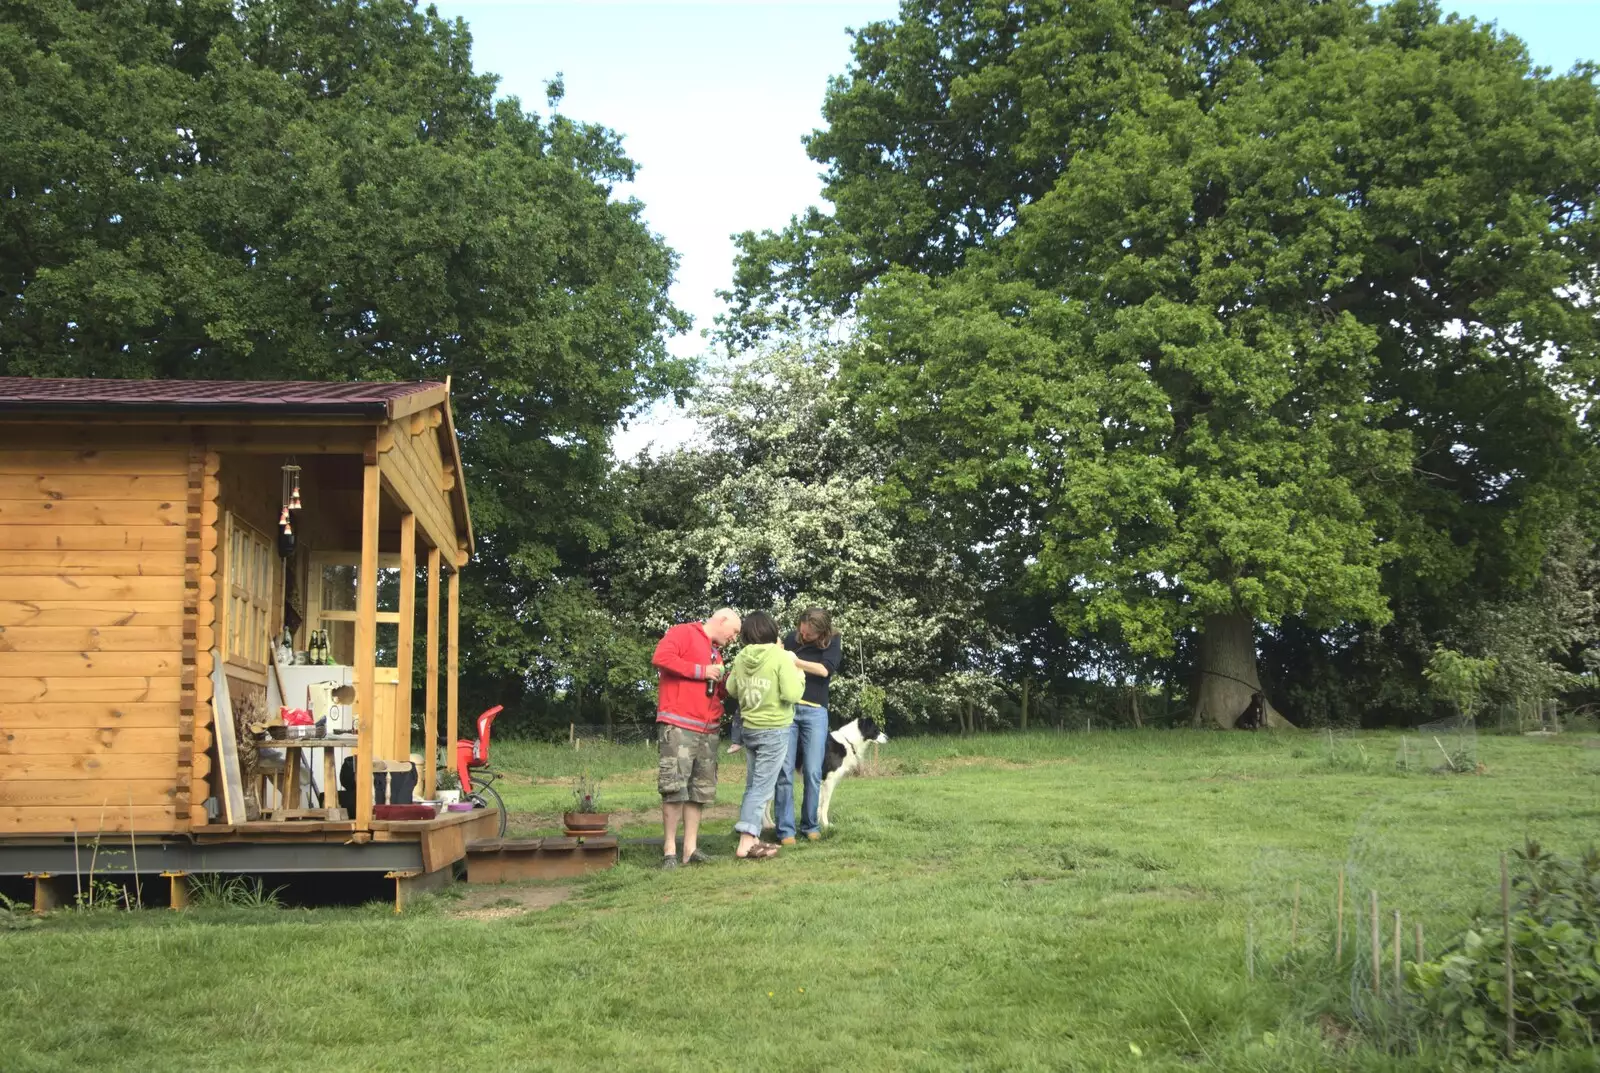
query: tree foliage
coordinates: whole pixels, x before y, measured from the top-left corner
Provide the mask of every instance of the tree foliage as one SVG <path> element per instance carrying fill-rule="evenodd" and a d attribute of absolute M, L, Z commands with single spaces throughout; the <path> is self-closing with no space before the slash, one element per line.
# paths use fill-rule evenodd
<path fill-rule="evenodd" d="M 857 315 L 866 340 L 844 368 L 853 399 L 904 445 L 890 490 L 962 517 L 976 539 L 1032 541 L 1031 568 L 1074 631 L 1112 625 L 1135 651 L 1166 654 L 1182 631 L 1235 620 L 1303 623 L 1314 632 L 1389 621 L 1394 602 L 1463 586 L 1520 592 L 1535 580 L 1550 539 L 1586 496 L 1593 441 L 1575 416 L 1595 377 L 1600 108 L 1591 67 L 1559 78 L 1531 69 L 1521 43 L 1419 1 L 1224 0 L 1178 5 L 1001 3 L 996 0 L 905 0 L 899 20 L 860 32 L 850 72 L 832 84 L 810 153 L 826 167 L 830 214 L 812 209 L 781 233 L 743 236 L 731 340 L 814 318 Z"/>
<path fill-rule="evenodd" d="M 452 378 L 469 490 L 481 539 L 479 568 L 468 574 L 463 613 L 472 675 L 515 682 L 584 616 L 571 597 L 574 570 L 605 548 L 617 507 L 604 490 L 610 429 L 650 398 L 687 389 L 689 370 L 666 354 L 663 339 L 687 323 L 667 299 L 674 257 L 642 222 L 639 203 L 613 197 L 613 185 L 635 174 L 615 135 L 601 127 L 525 111 L 515 98 L 494 99 L 495 78 L 473 71 L 467 29 L 403 0 L 31 0 L 0 5 L 0 372 L 13 375 L 328 379 Z"/>
<path fill-rule="evenodd" d="M 835 702 L 851 712 L 864 685 L 883 689 L 882 704 L 899 721 L 945 720 L 968 698 L 988 704 L 996 690 L 993 656 L 1004 635 L 987 624 L 981 578 L 967 552 L 936 539 L 937 529 L 909 524 L 876 495 L 890 467 L 890 446 L 873 438 L 838 385 L 838 349 L 786 340 L 752 353 L 706 388 L 693 409 L 704 441 L 658 461 L 642 459 L 629 468 L 636 492 L 674 488 L 673 509 L 658 513 L 654 526 L 641 526 L 610 576 L 619 611 L 630 606 L 649 632 L 727 603 L 742 610 L 767 609 L 791 623 L 802 608 L 814 604 L 829 608 L 843 636 L 846 668 L 834 692 Z"/>

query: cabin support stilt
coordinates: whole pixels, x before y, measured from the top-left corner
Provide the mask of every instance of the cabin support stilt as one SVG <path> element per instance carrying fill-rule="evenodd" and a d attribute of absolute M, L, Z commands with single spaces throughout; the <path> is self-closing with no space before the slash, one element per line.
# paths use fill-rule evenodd
<path fill-rule="evenodd" d="M 60 893 L 53 874 L 49 872 L 26 873 L 25 878 L 31 878 L 34 882 L 34 894 L 32 906 L 32 913 L 43 914 L 60 907 L 61 901 Z"/>
<path fill-rule="evenodd" d="M 400 518 L 399 613 L 397 655 L 397 688 L 395 706 L 395 757 L 407 758 L 411 751 L 411 724 L 416 592 L 416 515 L 407 510 Z"/>
<path fill-rule="evenodd" d="M 433 799 L 436 791 L 437 743 L 439 727 L 439 713 L 438 708 L 440 583 L 441 553 L 437 547 L 430 547 L 428 554 L 427 601 L 426 619 L 427 677 L 425 686 L 424 749 L 425 762 L 422 777 L 425 798 Z M 454 746 L 447 744 L 444 762 L 451 763 L 450 750 Z"/>
<path fill-rule="evenodd" d="M 174 910 L 181 910 L 189 907 L 190 895 L 188 883 L 188 873 L 183 871 L 165 871 L 160 874 L 169 879 L 170 889 L 170 897 L 169 906 Z"/>
<path fill-rule="evenodd" d="M 460 633 L 460 568 L 458 564 L 449 574 L 448 611 L 448 651 L 446 675 L 446 714 L 448 763 L 453 763 L 454 744 L 459 738 L 459 706 L 458 683 Z"/>
<path fill-rule="evenodd" d="M 380 516 L 380 475 L 375 446 L 363 471 L 362 523 L 354 662 L 357 698 L 358 737 L 356 771 L 356 828 L 362 831 L 370 830 L 373 816 L 373 766 L 376 725 L 376 642 L 378 547 Z"/>

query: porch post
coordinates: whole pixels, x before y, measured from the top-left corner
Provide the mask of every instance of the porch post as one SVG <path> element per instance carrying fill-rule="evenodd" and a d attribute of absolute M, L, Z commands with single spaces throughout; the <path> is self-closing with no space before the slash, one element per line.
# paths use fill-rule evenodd
<path fill-rule="evenodd" d="M 397 670 L 398 681 L 395 711 L 395 757 L 403 759 L 410 755 L 413 669 L 415 632 L 416 516 L 408 511 L 401 515 L 400 536 L 400 577 Z"/>
<path fill-rule="evenodd" d="M 364 468 L 361 541 L 354 656 L 359 724 L 356 771 L 356 830 L 370 830 L 373 808 L 373 773 L 375 718 L 375 693 L 378 557 L 380 502 L 380 473 L 377 461 L 377 447 L 374 443 Z"/>
<path fill-rule="evenodd" d="M 429 548 L 428 561 L 426 627 L 426 646 L 427 672 L 425 689 L 424 740 L 423 752 L 426 758 L 422 775 L 425 799 L 431 800 L 435 797 L 436 783 L 438 716 L 440 575 L 441 553 L 437 547 Z M 444 759 L 447 764 L 453 762 L 448 748 Z"/>
<path fill-rule="evenodd" d="M 460 569 L 458 565 L 449 575 L 448 608 L 448 653 L 446 675 L 447 762 L 453 765 L 455 744 L 459 737 L 458 718 L 458 679 L 459 657 L 459 609 Z"/>

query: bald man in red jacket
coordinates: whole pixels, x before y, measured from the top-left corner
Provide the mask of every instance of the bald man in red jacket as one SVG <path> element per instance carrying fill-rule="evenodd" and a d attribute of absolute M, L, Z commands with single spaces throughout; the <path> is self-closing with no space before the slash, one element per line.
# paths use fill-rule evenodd
<path fill-rule="evenodd" d="M 742 623 L 739 614 L 731 608 L 721 608 L 705 621 L 673 625 L 659 642 L 651 661 L 659 673 L 658 721 L 658 790 L 661 796 L 664 833 L 662 867 L 669 870 L 678 866 L 677 828 L 681 819 L 683 827 L 683 864 L 698 864 L 709 859 L 697 849 L 698 832 L 704 807 L 715 800 L 718 734 L 723 710 L 723 664 L 720 649 L 738 635 Z"/>

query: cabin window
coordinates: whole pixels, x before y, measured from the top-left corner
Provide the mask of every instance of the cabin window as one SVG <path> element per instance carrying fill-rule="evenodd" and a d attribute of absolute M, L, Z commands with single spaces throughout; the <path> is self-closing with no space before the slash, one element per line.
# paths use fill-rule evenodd
<path fill-rule="evenodd" d="M 317 553 L 311 557 L 308 600 L 310 627 L 327 631 L 331 653 L 335 663 L 353 665 L 355 661 L 355 631 L 360 586 L 358 553 Z M 379 668 L 396 666 L 398 652 L 400 571 L 398 554 L 384 554 L 379 557 L 377 581 L 377 629 L 375 661 Z"/>
<path fill-rule="evenodd" d="M 264 671 L 270 657 L 272 609 L 276 587 L 276 549 L 264 534 L 231 513 L 227 515 L 226 572 L 223 640 L 225 661 Z"/>

